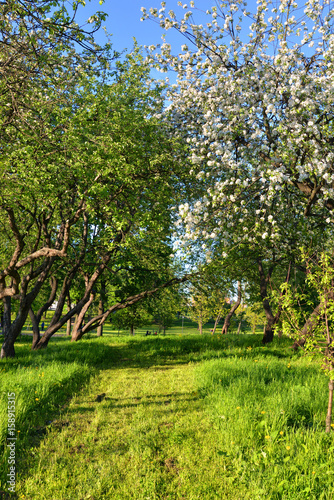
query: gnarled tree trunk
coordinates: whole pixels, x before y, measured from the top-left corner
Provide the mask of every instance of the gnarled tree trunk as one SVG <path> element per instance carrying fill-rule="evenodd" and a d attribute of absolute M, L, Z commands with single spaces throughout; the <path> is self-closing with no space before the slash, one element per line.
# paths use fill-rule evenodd
<path fill-rule="evenodd" d="M 3 309 L 4 307 L 3 316 L 2 329 L 4 337 L 4 341 L 1 350 L 1 359 L 8 357 L 15 357 L 14 341 L 12 341 L 13 332 L 11 330 L 11 297 L 6 296 L 3 300 Z"/>
<path fill-rule="evenodd" d="M 89 299 L 83 307 L 78 315 L 76 322 L 73 329 L 71 342 L 76 341 L 77 341 L 81 339 L 83 335 L 83 332 L 81 326 L 85 315 L 87 311 L 94 299 L 94 295 L 92 292 Z"/>
<path fill-rule="evenodd" d="M 99 301 L 98 308 L 98 315 L 103 315 L 104 313 L 104 304 L 106 291 L 105 282 L 102 278 L 101 283 L 101 285 Z M 97 336 L 100 337 L 103 335 L 103 324 L 99 324 L 97 327 Z"/>
<path fill-rule="evenodd" d="M 40 330 L 39 325 L 44 312 L 45 313 L 55 300 L 58 285 L 58 281 L 55 277 L 51 277 L 50 282 L 51 289 L 49 297 L 47 301 L 39 310 L 35 315 L 31 306 L 29 310 L 29 316 L 32 322 L 33 336 L 32 349 L 34 350 L 40 339 Z"/>
<path fill-rule="evenodd" d="M 212 335 L 214 335 L 219 322 L 221 318 L 222 314 L 223 307 L 220 308 L 222 309 L 219 309 L 215 322 L 214 327 L 212 331 Z"/>
<path fill-rule="evenodd" d="M 237 300 L 233 305 L 228 313 L 225 318 L 224 323 L 222 330 L 222 334 L 227 334 L 231 319 L 233 315 L 239 306 L 241 302 L 242 294 L 241 287 L 241 283 L 242 282 L 238 281 L 238 293 Z"/>
<path fill-rule="evenodd" d="M 42 271 L 38 270 L 37 274 L 38 278 L 32 290 L 28 294 L 27 291 L 29 282 L 34 273 L 32 272 L 30 276 L 23 279 L 19 296 L 19 308 L 15 319 L 12 323 L 8 309 L 8 304 L 5 302 L 7 309 L 7 314 L 6 318 L 7 326 L 4 340 L 1 351 L 1 358 L 14 357 L 15 355 L 14 343 L 21 332 L 29 313 L 32 304 L 39 292 L 50 270 L 55 259 L 53 256 L 42 264 Z M 6 296 L 5 300 L 7 300 Z"/>

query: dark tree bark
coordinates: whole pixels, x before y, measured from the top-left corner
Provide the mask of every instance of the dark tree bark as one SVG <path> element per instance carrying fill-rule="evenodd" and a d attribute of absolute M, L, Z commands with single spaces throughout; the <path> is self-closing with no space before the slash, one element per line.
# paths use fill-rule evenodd
<path fill-rule="evenodd" d="M 31 268 L 31 272 L 22 279 L 19 299 L 19 308 L 15 320 L 11 323 L 9 328 L 7 329 L 1 351 L 1 359 L 15 356 L 15 352 L 14 345 L 17 338 L 21 332 L 29 313 L 32 304 L 40 291 L 41 288 L 46 279 L 56 257 L 52 257 L 42 264 L 42 271 L 39 269 L 34 272 Z M 31 291 L 27 292 L 30 281 L 37 276 L 39 276 Z M 9 322 L 10 318 L 8 318 Z"/>
<path fill-rule="evenodd" d="M 269 343 L 273 341 L 274 332 L 273 331 L 273 327 L 275 323 L 275 317 L 272 311 L 268 297 L 267 289 L 272 273 L 274 269 L 274 266 L 271 266 L 266 275 L 263 266 L 262 261 L 259 257 L 258 262 L 258 266 L 260 281 L 260 293 L 267 322 L 267 323 L 264 327 L 264 333 L 262 341 L 263 344 Z"/>
<path fill-rule="evenodd" d="M 94 295 L 92 292 L 89 298 L 89 299 L 86 303 L 81 309 L 80 313 L 79 313 L 75 324 L 73 328 L 71 341 L 77 341 L 81 339 L 83 335 L 82 330 L 82 323 L 85 315 L 87 311 L 92 303 L 94 299 Z"/>
<path fill-rule="evenodd" d="M 267 323 L 264 328 L 264 334 L 262 339 L 262 343 L 265 344 L 269 343 L 273 341 L 274 333 L 274 327 L 278 322 L 280 318 L 282 311 L 281 304 L 279 306 L 275 315 L 274 315 L 269 302 L 267 293 L 268 285 L 270 281 L 272 273 L 274 269 L 274 264 L 270 267 L 267 274 L 265 274 L 263 266 L 261 259 L 258 259 L 258 265 L 260 280 L 260 292 L 267 321 Z M 286 283 L 288 283 L 290 278 L 291 263 L 290 261 L 288 268 L 286 279 Z"/>
<path fill-rule="evenodd" d="M 102 278 L 101 283 L 101 285 L 99 301 L 98 308 L 98 315 L 103 315 L 104 311 L 104 306 L 106 291 L 105 281 Z M 103 324 L 97 326 L 97 336 L 99 337 L 103 335 Z"/>
<path fill-rule="evenodd" d="M 50 282 L 51 289 L 49 297 L 47 301 L 39 310 L 35 315 L 31 306 L 29 310 L 29 315 L 32 322 L 33 332 L 33 336 L 32 349 L 34 349 L 40 339 L 40 330 L 39 325 L 43 315 L 53 303 L 55 299 L 58 285 L 58 281 L 55 277 L 51 277 Z"/>
<path fill-rule="evenodd" d="M 228 313 L 225 318 L 224 323 L 222 330 L 222 334 L 227 334 L 231 319 L 233 315 L 239 306 L 241 302 L 242 294 L 241 287 L 241 283 L 242 282 L 238 281 L 238 293 L 237 300 L 233 305 Z"/>
<path fill-rule="evenodd" d="M 1 359 L 5 357 L 15 357 L 15 353 L 14 344 L 11 344 L 10 340 L 11 324 L 11 298 L 12 297 L 8 296 L 3 299 L 3 318 L 2 327 L 4 339 L 3 345 L 1 351 Z"/>
<path fill-rule="evenodd" d="M 212 335 L 214 335 L 219 322 L 222 316 L 223 307 L 221 307 L 221 308 L 218 312 L 215 322 L 214 327 L 212 331 Z"/>
<path fill-rule="evenodd" d="M 71 335 L 71 319 L 68 319 L 66 325 L 66 335 L 69 336 Z M 68 293 L 67 300 L 67 311 L 68 313 L 71 309 L 71 304 L 70 293 Z"/>
<path fill-rule="evenodd" d="M 40 339 L 40 334 L 39 323 L 36 316 L 33 312 L 32 308 L 30 306 L 29 312 L 29 316 L 32 322 L 32 331 L 33 335 L 32 348 L 33 349 Z"/>

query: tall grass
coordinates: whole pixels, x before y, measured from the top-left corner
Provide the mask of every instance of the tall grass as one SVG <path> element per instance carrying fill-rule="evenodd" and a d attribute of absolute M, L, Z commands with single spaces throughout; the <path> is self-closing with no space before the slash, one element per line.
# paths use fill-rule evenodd
<path fill-rule="evenodd" d="M 66 339 L 53 339 L 53 343 L 46 350 L 34 352 L 30 350 L 31 339 L 22 337 L 16 345 L 16 358 L 1 360 L 0 365 L 0 385 L 1 389 L 0 410 L 0 444 L 4 451 L 0 457 L 0 489 L 6 485 L 6 464 L 9 451 L 6 447 L 7 437 L 8 413 L 7 409 L 9 393 L 15 393 L 15 400 L 16 424 L 15 428 L 17 453 L 27 449 L 46 432 L 47 426 L 51 423 L 49 419 L 56 415 L 69 398 L 73 396 L 104 363 L 111 355 L 109 347 L 98 340 L 86 340 L 80 344 L 72 344 Z"/>
<path fill-rule="evenodd" d="M 30 499 L 75 500 L 83 498 L 105 500 L 149 499 L 154 500 L 170 499 L 283 500 L 334 500 L 334 452 L 333 437 L 324 432 L 328 390 L 328 381 L 320 369 L 320 360 L 291 351 L 289 339 L 277 339 L 269 346 L 261 346 L 261 335 L 199 336 L 189 329 L 183 336 L 176 332 L 167 336 L 119 335 L 111 333 L 101 338 L 88 338 L 73 344 L 66 339 L 54 339 L 46 351 L 31 353 L 27 339 L 17 345 L 17 359 L 0 361 L 2 439 L 6 438 L 6 412 L 7 392 L 15 391 L 17 395 L 18 467 L 18 490 L 21 498 Z M 2 467 L 1 478 L 4 487 L 6 467 Z M 102 393 L 105 398 L 99 402 L 96 396 Z"/>
<path fill-rule="evenodd" d="M 220 453 L 224 460 L 227 479 L 231 484 L 245 484 L 253 493 L 252 498 L 262 498 L 294 500 L 301 499 L 334 499 L 334 450 L 333 437 L 324 432 L 325 417 L 328 394 L 328 381 L 313 358 L 296 355 L 292 355 L 285 349 L 253 347 L 249 346 L 244 352 L 239 352 L 227 359 L 212 360 L 202 363 L 195 372 L 199 390 L 205 398 L 208 413 L 218 425 L 222 440 Z"/>

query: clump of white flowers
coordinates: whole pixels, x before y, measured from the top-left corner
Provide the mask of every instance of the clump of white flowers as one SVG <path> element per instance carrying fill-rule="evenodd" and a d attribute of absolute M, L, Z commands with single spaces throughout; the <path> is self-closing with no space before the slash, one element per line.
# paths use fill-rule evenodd
<path fill-rule="evenodd" d="M 166 13 L 164 1 L 160 10 L 151 9 L 149 14 L 143 9 L 143 18 L 157 18 L 164 29 L 174 28 L 197 40 L 192 49 L 184 44 L 180 55 L 172 55 L 170 47 L 162 48 L 156 59 L 157 63 L 174 69 L 178 74 L 177 83 L 169 92 L 169 118 L 182 137 L 186 137 L 194 175 L 206 188 L 207 198 L 190 205 L 180 205 L 178 227 L 182 228 L 184 241 L 205 239 L 215 245 L 218 239 L 224 245 L 235 245 L 236 241 L 258 242 L 271 241 L 283 250 L 293 237 L 308 238 L 312 231 L 311 222 L 305 222 L 305 216 L 314 211 L 325 222 L 332 222 L 325 210 L 334 210 L 334 157 L 332 141 L 332 126 L 334 103 L 334 57 L 333 10 L 327 0 L 307 0 L 304 4 L 304 17 L 300 18 L 300 3 L 289 1 L 257 0 L 257 11 L 249 15 L 242 0 L 236 0 L 219 7 L 214 7 L 207 12 L 209 19 L 207 25 L 196 24 L 188 19 L 196 11 L 194 2 L 190 2 L 191 12 L 186 4 L 178 3 L 186 11 L 180 20 L 174 12 Z"/>

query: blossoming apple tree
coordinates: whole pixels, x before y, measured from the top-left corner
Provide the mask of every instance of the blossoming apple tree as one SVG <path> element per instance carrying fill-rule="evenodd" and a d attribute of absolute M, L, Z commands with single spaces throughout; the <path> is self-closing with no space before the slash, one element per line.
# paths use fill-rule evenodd
<path fill-rule="evenodd" d="M 177 129 L 189 146 L 194 171 L 205 192 L 195 203 L 185 203 L 179 207 L 178 230 L 183 246 L 202 248 L 210 259 L 227 255 L 242 245 L 245 257 L 254 246 L 261 248 L 264 260 L 268 249 L 275 249 L 276 260 L 301 246 L 320 245 L 332 232 L 334 200 L 334 146 L 333 130 L 334 42 L 333 21 L 334 11 L 329 0 L 311 0 L 304 2 L 285 0 L 278 2 L 259 0 L 252 12 L 242 0 L 219 2 L 206 12 L 208 21 L 203 24 L 196 23 L 196 2 L 191 1 L 189 6 L 179 3 L 186 13 L 180 19 L 174 11 L 167 12 L 165 3 L 158 9 L 143 10 L 143 18 L 150 18 L 158 22 L 164 30 L 176 29 L 186 38 L 180 55 L 173 55 L 170 44 L 163 43 L 159 51 L 151 47 L 150 59 L 160 68 L 177 71 L 177 80 L 170 95 L 171 106 Z"/>

